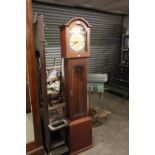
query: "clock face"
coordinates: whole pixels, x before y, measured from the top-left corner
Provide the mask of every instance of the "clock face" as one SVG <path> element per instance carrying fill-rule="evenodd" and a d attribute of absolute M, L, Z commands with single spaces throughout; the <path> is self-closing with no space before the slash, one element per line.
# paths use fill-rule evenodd
<path fill-rule="evenodd" d="M 84 52 L 86 47 L 86 31 L 84 29 L 81 25 L 75 25 L 75 27 L 74 25 L 70 31 L 70 34 L 69 45 L 72 51 L 73 49 L 73 52 Z"/>

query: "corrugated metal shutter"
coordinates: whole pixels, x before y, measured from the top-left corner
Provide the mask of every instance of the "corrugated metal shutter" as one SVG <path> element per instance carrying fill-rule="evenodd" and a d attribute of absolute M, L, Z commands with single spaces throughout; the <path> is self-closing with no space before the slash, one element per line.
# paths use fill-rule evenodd
<path fill-rule="evenodd" d="M 44 15 L 46 26 L 45 34 L 46 42 L 46 65 L 49 66 L 53 64 L 53 57 L 57 57 L 57 64 L 60 65 L 61 61 L 60 37 L 60 33 L 59 26 L 64 24 L 65 23 L 70 19 L 76 16 L 80 16 L 85 18 L 92 26 L 91 31 L 91 56 L 89 59 L 88 64 L 88 68 L 90 73 L 106 73 L 113 72 L 120 58 L 121 33 L 122 29 L 122 20 L 123 16 L 121 15 L 110 14 L 97 11 L 88 10 L 79 8 L 68 7 L 42 3 L 34 2 L 32 4 L 33 8 L 33 12 L 36 12 Z"/>

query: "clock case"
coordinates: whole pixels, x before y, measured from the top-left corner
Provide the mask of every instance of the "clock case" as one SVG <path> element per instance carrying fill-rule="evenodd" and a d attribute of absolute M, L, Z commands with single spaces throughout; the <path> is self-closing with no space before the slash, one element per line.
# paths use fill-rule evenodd
<path fill-rule="evenodd" d="M 72 155 L 76 155 L 79 153 L 92 147 L 92 120 L 88 115 L 87 89 L 87 60 L 90 55 L 90 26 L 86 20 L 82 18 L 78 17 L 72 19 L 64 25 L 60 27 L 61 37 L 61 48 L 62 56 L 64 59 L 64 75 L 65 93 L 65 97 L 67 108 L 67 115 L 70 121 L 68 126 L 67 133 L 67 143 L 70 149 L 70 154 Z M 86 40 L 86 49 L 87 50 L 82 53 L 74 52 L 69 48 L 69 32 L 72 27 L 77 24 L 77 21 L 80 21 L 80 25 L 84 27 L 86 32 L 87 37 Z"/>
<path fill-rule="evenodd" d="M 91 25 L 83 18 L 79 17 L 76 17 L 70 20 L 65 24 L 60 27 L 61 43 L 61 49 L 62 57 L 65 58 L 72 58 L 89 57 L 90 55 L 90 29 Z M 75 25 L 79 25 L 83 27 L 86 32 L 86 41 L 85 50 L 81 52 L 76 52 L 71 49 L 69 43 L 70 35 L 69 33 L 73 26 L 74 27 Z"/>

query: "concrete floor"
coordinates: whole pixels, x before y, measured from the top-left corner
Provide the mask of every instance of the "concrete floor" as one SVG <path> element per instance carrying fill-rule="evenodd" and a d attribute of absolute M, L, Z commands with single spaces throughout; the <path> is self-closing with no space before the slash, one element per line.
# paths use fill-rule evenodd
<path fill-rule="evenodd" d="M 123 98 L 111 93 L 105 92 L 101 99 L 98 94 L 94 94 L 90 96 L 90 102 L 92 106 L 96 106 L 108 111 L 112 112 L 111 113 L 108 117 L 108 119 L 104 121 L 103 125 L 93 128 L 93 148 L 79 154 L 80 155 L 128 155 L 129 153 L 129 103 L 127 99 L 123 104 Z"/>

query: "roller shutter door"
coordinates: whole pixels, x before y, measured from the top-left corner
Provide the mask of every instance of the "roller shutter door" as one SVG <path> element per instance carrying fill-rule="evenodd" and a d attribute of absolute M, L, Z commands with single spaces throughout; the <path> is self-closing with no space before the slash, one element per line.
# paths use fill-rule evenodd
<path fill-rule="evenodd" d="M 89 73 L 113 73 L 116 68 L 116 66 L 119 62 L 120 56 L 121 36 L 122 30 L 122 21 L 123 17 L 122 15 L 106 13 L 90 10 L 79 8 L 68 7 L 49 4 L 36 2 L 33 2 L 32 5 L 33 9 L 33 13 L 36 12 L 39 14 L 43 14 L 44 16 L 46 27 L 45 31 L 46 45 L 46 66 L 51 66 L 53 63 L 53 59 L 55 56 L 57 65 L 61 65 L 61 60 L 60 37 L 60 33 L 59 26 L 64 24 L 65 23 L 70 19 L 76 16 L 84 17 L 92 26 L 91 31 L 91 56 L 88 61 L 88 67 Z"/>

